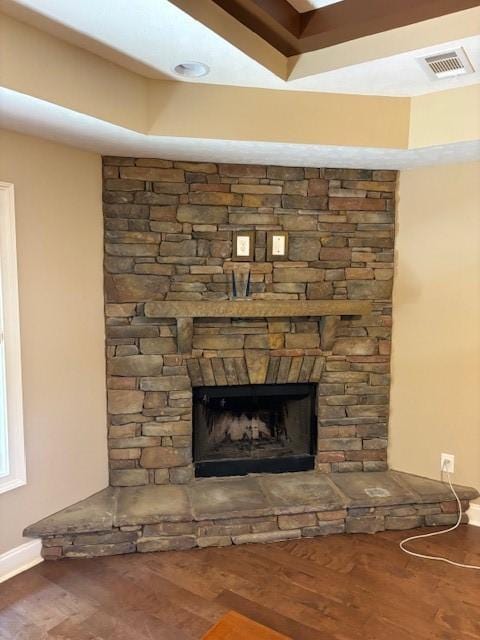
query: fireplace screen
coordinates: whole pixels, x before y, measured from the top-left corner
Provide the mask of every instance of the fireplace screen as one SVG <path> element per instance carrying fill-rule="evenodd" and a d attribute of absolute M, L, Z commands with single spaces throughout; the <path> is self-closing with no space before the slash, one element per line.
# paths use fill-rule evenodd
<path fill-rule="evenodd" d="M 316 433 L 315 398 L 315 384 L 287 384 L 282 385 L 254 385 L 219 387 L 199 387 L 194 389 L 193 427 L 194 435 L 194 462 L 197 476 L 213 476 L 240 475 L 248 473 L 294 471 L 314 468 Z"/>

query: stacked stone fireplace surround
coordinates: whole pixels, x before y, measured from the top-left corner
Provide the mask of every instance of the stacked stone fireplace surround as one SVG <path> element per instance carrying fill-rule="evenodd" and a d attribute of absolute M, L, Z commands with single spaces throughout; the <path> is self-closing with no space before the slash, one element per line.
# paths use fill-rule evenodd
<path fill-rule="evenodd" d="M 24 535 L 42 538 L 45 559 L 73 558 L 296 539 L 335 533 L 352 533 L 455 524 L 458 507 L 448 486 L 440 482 L 387 470 L 387 448 L 396 172 L 355 169 L 324 169 L 183 162 L 155 159 L 107 157 L 103 158 L 105 239 L 105 296 L 110 484 L 106 489 L 25 529 Z M 223 478 L 194 479 L 192 452 L 192 387 L 296 383 L 314 383 L 317 389 L 317 430 L 316 471 Z M 234 231 L 255 231 L 255 258 L 250 262 L 252 298 L 290 312 L 273 317 L 196 317 L 192 335 L 179 336 L 176 317 L 161 318 L 162 309 L 177 303 L 194 315 L 199 303 L 218 310 L 232 304 L 232 243 Z M 331 308 L 337 299 L 344 309 L 368 309 L 361 315 L 342 314 L 341 319 L 290 314 L 305 301 L 324 301 L 318 308 Z M 289 238 L 288 259 L 276 262 L 267 260 L 267 231 L 287 231 Z M 457 486 L 464 511 L 479 492 Z"/>
<path fill-rule="evenodd" d="M 318 447 L 315 466 L 322 472 L 376 471 L 386 469 L 396 172 L 379 170 L 310 168 L 180 162 L 156 159 L 104 157 L 105 274 L 110 478 L 112 486 L 182 483 L 192 480 L 192 386 L 307 381 L 318 383 Z M 192 353 L 177 354 L 176 320 L 146 317 L 145 304 L 152 301 L 209 301 L 212 306 L 232 295 L 232 233 L 244 230 L 255 231 L 255 259 L 251 263 L 251 298 L 281 303 L 298 300 L 370 300 L 372 311 L 366 316 L 343 317 L 336 329 L 336 339 L 327 351 L 321 348 L 318 317 L 212 318 L 195 320 Z M 288 260 L 266 261 L 267 231 L 287 231 L 289 238 Z"/>

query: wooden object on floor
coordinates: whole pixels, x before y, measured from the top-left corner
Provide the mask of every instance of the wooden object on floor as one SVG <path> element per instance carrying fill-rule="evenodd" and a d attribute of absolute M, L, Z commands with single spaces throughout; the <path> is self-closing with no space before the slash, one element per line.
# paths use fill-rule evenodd
<path fill-rule="evenodd" d="M 209 630 L 202 640 L 291 640 L 291 638 L 259 624 L 248 618 L 234 611 L 230 611 L 210 630 Z"/>

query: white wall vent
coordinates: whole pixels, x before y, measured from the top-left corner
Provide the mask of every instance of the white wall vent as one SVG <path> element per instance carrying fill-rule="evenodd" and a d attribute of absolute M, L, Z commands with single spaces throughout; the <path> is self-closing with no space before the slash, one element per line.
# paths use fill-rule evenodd
<path fill-rule="evenodd" d="M 431 79 L 441 79 L 473 73 L 474 69 L 468 58 L 466 53 L 462 47 L 457 49 L 430 55 L 418 59 L 419 64 L 422 66 Z"/>

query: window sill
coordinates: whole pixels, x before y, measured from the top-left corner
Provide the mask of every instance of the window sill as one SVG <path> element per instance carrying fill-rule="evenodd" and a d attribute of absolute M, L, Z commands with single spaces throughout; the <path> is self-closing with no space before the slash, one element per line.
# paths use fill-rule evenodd
<path fill-rule="evenodd" d="M 27 484 L 25 478 L 10 478 L 6 477 L 2 479 L 0 477 L 0 494 L 16 489 Z"/>

